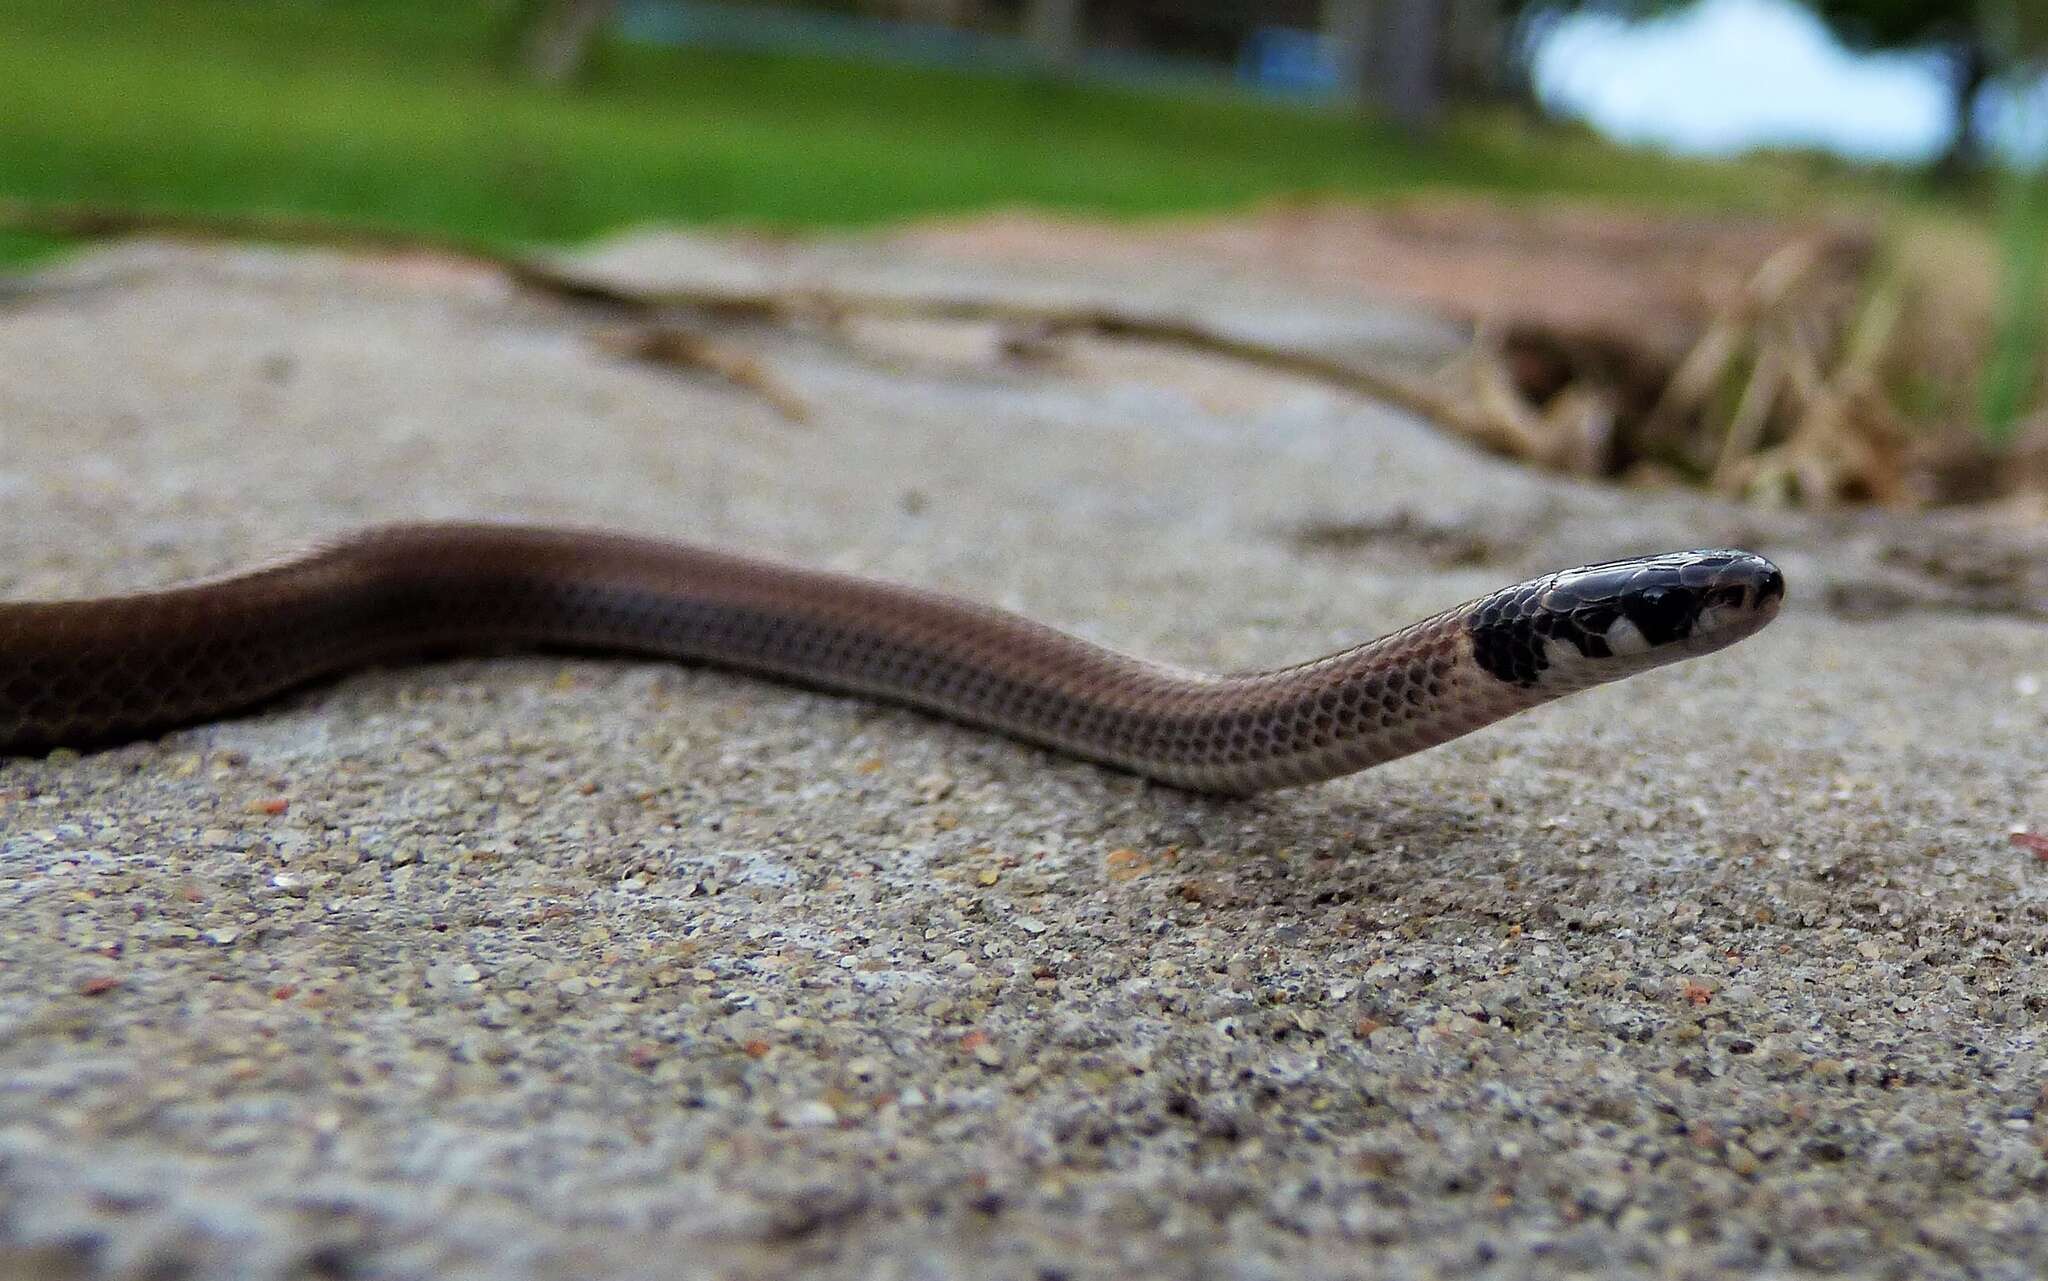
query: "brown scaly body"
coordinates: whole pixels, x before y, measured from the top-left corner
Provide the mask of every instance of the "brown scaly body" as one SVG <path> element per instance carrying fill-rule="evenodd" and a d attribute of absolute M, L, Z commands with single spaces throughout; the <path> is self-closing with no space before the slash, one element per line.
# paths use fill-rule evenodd
<path fill-rule="evenodd" d="M 690 660 L 904 704 L 1195 790 L 1237 794 L 1331 778 L 1427 747 L 1571 691 L 1734 642 L 1774 616 L 1784 585 L 1774 566 L 1748 553 L 1713 550 L 1617 562 L 1529 580 L 1341 653 L 1285 669 L 1222 677 L 1138 660 L 1002 611 L 925 591 L 678 545 L 593 531 L 468 524 L 421 524 L 375 529 L 267 568 L 168 590 L 85 601 L 0 604 L 0 754 L 118 742 L 245 710 L 298 686 L 359 667 L 441 654 L 544 647 Z"/>

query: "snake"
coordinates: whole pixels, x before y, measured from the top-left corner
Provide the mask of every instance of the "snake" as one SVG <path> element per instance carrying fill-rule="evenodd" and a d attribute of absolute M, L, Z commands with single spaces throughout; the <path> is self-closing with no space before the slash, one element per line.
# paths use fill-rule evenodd
<path fill-rule="evenodd" d="M 1421 750 L 1572 692 L 1725 647 L 1759 630 L 1778 613 L 1785 581 L 1772 561 L 1735 548 L 1676 552 L 1580 566 L 1513 584 L 1345 650 L 1291 666 L 1218 675 L 1134 657 L 1013 613 L 935 591 L 695 546 L 593 529 L 437 521 L 370 528 L 256 567 L 178 586 L 91 599 L 0 602 L 0 756 L 115 745 L 254 710 L 295 689 L 365 667 L 448 656 L 541 650 L 668 658 L 898 704 L 1196 792 L 1239 795 L 1334 778 Z"/>

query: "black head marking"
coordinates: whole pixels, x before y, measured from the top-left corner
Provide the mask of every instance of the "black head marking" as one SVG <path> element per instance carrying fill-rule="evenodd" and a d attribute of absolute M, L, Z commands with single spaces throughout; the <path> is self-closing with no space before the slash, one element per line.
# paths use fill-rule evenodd
<path fill-rule="evenodd" d="M 1588 566 L 1507 588 L 1473 605 L 1466 619 L 1478 664 L 1497 678 L 1523 688 L 1535 687 L 1550 664 L 1549 645 L 1568 642 L 1584 659 L 1616 659 L 1616 643 L 1622 643 L 1622 657 L 1638 660 L 1631 665 L 1617 664 L 1614 674 L 1727 644 L 1768 621 L 1783 594 L 1783 575 L 1768 561 L 1743 551 L 1703 551 L 1633 559 Z M 1615 630 L 1625 619 L 1628 629 Z"/>
<path fill-rule="evenodd" d="M 1619 602 L 1623 614 L 1653 647 L 1685 639 L 1691 635 L 1704 604 L 1703 591 L 1680 586 L 1652 586 L 1624 595 Z"/>

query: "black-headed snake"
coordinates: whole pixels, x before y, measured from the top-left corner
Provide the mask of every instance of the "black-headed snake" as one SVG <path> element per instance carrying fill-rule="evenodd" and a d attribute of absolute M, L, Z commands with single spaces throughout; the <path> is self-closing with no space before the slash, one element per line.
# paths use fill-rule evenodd
<path fill-rule="evenodd" d="M 536 647 L 651 655 L 698 661 L 911 706 L 1194 790 L 1238 794 L 1331 778 L 1428 747 L 1564 694 L 1728 645 L 1758 630 L 1778 612 L 1784 579 L 1767 559 L 1733 549 L 1676 553 L 1578 568 L 1516 584 L 1353 648 L 1291 667 L 1218 677 L 1127 656 L 1012 614 L 927 591 L 656 541 L 591 531 L 476 524 L 415 524 L 365 531 L 302 557 L 188 586 L 94 600 L 0 604 L 0 755 L 118 742 L 247 709 L 299 685 L 358 667 L 437 654 Z"/>

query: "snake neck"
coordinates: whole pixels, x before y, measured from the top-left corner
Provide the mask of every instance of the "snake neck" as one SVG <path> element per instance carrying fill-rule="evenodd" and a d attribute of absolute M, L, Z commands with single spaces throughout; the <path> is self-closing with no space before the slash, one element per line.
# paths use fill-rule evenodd
<path fill-rule="evenodd" d="M 1567 691 L 1517 686 L 1499 679 L 1475 661 L 1470 604 L 1440 614 L 1399 631 L 1305 663 L 1223 677 L 1187 675 L 1157 694 L 1133 734 L 1142 761 L 1112 761 L 1190 790 L 1242 794 L 1334 778 L 1431 747 Z"/>

